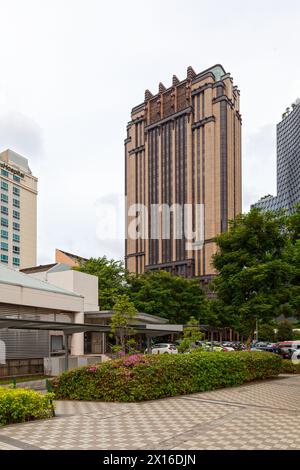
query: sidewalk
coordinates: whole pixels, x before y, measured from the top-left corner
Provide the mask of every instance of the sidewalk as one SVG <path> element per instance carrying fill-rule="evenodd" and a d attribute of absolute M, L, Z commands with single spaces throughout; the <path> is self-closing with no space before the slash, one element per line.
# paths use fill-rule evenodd
<path fill-rule="evenodd" d="M 122 403 L 56 401 L 57 418 L 52 419 L 8 426 L 0 429 L 0 449 L 145 449 L 160 450 L 175 449 L 179 450 L 190 449 L 300 449 L 300 376 L 282 376 L 276 379 L 220 390 L 147 402 L 126 404 Z"/>
<path fill-rule="evenodd" d="M 42 379 L 40 380 L 36 380 L 24 382 L 20 382 L 16 383 L 16 388 L 26 388 L 39 391 L 45 391 L 46 389 L 46 379 Z M 12 387 L 12 381 L 11 383 L 3 385 L 0 386 L 4 387 Z"/>

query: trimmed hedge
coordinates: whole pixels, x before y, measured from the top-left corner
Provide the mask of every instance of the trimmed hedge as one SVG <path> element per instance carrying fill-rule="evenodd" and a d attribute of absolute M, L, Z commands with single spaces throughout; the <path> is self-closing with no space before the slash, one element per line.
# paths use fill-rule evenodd
<path fill-rule="evenodd" d="M 293 363 L 292 360 L 284 359 L 283 361 L 282 359 L 281 373 L 284 374 L 300 374 L 300 363 L 296 364 Z"/>
<path fill-rule="evenodd" d="M 127 402 L 156 399 L 240 385 L 246 382 L 277 376 L 280 372 L 282 358 L 265 352 L 200 352 L 195 352 L 190 354 L 165 355 L 136 355 L 98 365 L 76 369 L 65 373 L 52 381 L 54 393 L 57 399 L 91 400 L 114 401 Z"/>
<path fill-rule="evenodd" d="M 13 389 L 0 387 L 0 426 L 8 424 L 23 422 L 38 419 L 53 417 L 54 411 L 52 401 L 54 394 L 49 394 L 43 395 L 33 390 L 21 389 Z"/>

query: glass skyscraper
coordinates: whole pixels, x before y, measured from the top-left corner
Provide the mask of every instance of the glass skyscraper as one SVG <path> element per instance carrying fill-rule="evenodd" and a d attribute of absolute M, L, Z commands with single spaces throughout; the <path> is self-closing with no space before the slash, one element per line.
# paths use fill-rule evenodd
<path fill-rule="evenodd" d="M 289 214 L 293 211 L 296 203 L 300 202 L 300 98 L 292 106 L 292 110 L 288 109 L 283 115 L 283 119 L 277 126 L 277 197 L 266 196 L 252 206 L 266 210 L 272 210 L 285 209 Z"/>

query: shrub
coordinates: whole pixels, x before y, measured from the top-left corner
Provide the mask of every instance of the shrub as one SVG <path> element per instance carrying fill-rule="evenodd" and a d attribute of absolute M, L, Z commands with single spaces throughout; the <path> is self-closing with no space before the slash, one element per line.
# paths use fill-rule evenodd
<path fill-rule="evenodd" d="M 300 363 L 295 364 L 295 363 L 291 362 L 293 361 L 291 360 L 286 359 L 282 361 L 281 369 L 281 373 L 286 374 L 300 374 Z"/>
<path fill-rule="evenodd" d="M 225 387 L 236 386 L 246 382 L 275 376 L 279 374 L 282 360 L 279 356 L 264 352 L 203 352 L 196 351 L 189 354 L 167 355 L 135 355 L 93 366 L 80 368 L 64 373 L 52 382 L 56 398 L 61 399 L 95 400 L 128 402 L 132 401 L 149 400 L 210 390 Z"/>
<path fill-rule="evenodd" d="M 33 390 L 21 389 L 12 389 L 0 387 L 0 425 L 29 421 L 29 420 L 47 418 L 53 416 L 53 407 L 52 400 L 54 396 L 53 394 L 49 394 L 43 395 Z"/>

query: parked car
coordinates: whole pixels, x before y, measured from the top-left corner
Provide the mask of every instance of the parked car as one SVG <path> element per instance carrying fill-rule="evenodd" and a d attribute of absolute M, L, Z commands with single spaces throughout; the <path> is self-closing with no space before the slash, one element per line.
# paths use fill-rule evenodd
<path fill-rule="evenodd" d="M 222 348 L 223 346 L 223 351 L 226 352 L 235 351 L 235 348 L 234 348 L 230 346 L 225 346 L 223 343 Z"/>
<path fill-rule="evenodd" d="M 159 344 L 154 344 L 152 347 L 152 354 L 177 354 L 178 352 L 177 348 L 176 347 L 173 343 L 157 343 Z M 144 352 L 146 353 L 149 351 L 147 350 Z"/>
<path fill-rule="evenodd" d="M 242 350 L 244 345 L 243 344 L 239 342 L 229 341 L 225 341 L 223 342 L 222 343 L 222 347 L 227 349 L 228 351 L 235 350 Z"/>
<path fill-rule="evenodd" d="M 291 359 L 295 351 L 300 350 L 300 341 L 283 341 L 285 342 L 281 342 L 277 343 L 278 353 L 282 358 L 287 359 Z"/>
<path fill-rule="evenodd" d="M 232 341 L 230 342 L 229 342 L 228 346 L 233 348 L 234 350 L 238 350 L 238 351 L 246 349 L 246 346 L 242 343 L 239 341 Z"/>
<path fill-rule="evenodd" d="M 208 351 L 214 351 L 219 352 L 223 350 L 223 345 L 222 347 L 221 343 L 213 341 L 214 342 L 206 342 L 204 346 L 204 349 Z"/>
<path fill-rule="evenodd" d="M 300 350 L 298 349 L 294 351 L 291 358 L 293 362 L 294 361 L 300 362 Z"/>

